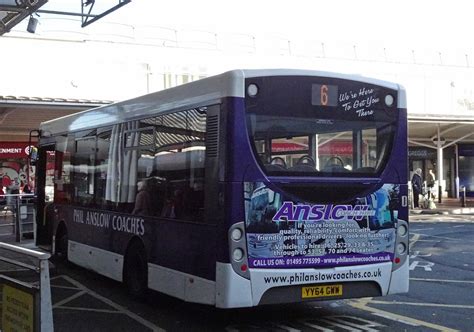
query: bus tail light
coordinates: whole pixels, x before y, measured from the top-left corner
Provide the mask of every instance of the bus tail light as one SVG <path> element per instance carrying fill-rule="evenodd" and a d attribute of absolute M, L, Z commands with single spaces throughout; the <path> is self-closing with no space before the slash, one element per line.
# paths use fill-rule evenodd
<path fill-rule="evenodd" d="M 408 257 L 409 239 L 408 223 L 406 221 L 399 219 L 397 222 L 397 232 L 393 262 L 394 263 L 392 269 L 393 271 L 397 269 L 404 264 Z"/>
<path fill-rule="evenodd" d="M 232 240 L 237 241 L 241 240 L 243 233 L 241 229 L 240 228 L 236 228 L 232 230 L 231 236 Z"/>
<path fill-rule="evenodd" d="M 398 226 L 397 231 L 398 236 L 404 237 L 407 233 L 408 231 L 407 227 L 403 224 L 402 224 Z"/>
<path fill-rule="evenodd" d="M 228 236 L 229 245 L 230 261 L 234 272 L 247 279 L 250 279 L 250 275 L 248 267 L 247 246 L 245 232 L 245 225 L 243 221 L 239 223 L 235 224 L 229 229 Z"/>
<path fill-rule="evenodd" d="M 406 245 L 403 243 L 398 243 L 397 247 L 397 251 L 398 255 L 402 255 L 405 254 L 406 250 Z"/>
<path fill-rule="evenodd" d="M 244 253 L 242 249 L 238 248 L 236 248 L 235 250 L 234 248 L 233 255 L 233 260 L 239 262 L 243 259 L 244 255 Z"/>

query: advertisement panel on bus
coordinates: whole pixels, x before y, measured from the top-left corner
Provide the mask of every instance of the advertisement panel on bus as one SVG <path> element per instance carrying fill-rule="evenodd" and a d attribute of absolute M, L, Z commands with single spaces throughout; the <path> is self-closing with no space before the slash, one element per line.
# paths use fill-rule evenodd
<path fill-rule="evenodd" d="M 283 194 L 274 191 L 261 182 L 247 182 L 245 186 L 246 206 L 246 230 L 250 268 L 277 268 L 332 267 L 370 264 L 391 261 L 394 256 L 396 229 L 400 192 L 400 185 L 386 184 L 374 192 L 344 204 L 327 204 L 307 203 L 290 199 Z"/>

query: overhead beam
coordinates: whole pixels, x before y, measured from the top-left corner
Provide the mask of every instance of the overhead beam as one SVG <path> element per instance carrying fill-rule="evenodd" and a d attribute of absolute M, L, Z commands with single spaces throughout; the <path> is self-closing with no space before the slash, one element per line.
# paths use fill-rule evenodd
<path fill-rule="evenodd" d="M 35 13 L 65 16 L 72 16 L 81 17 L 81 27 L 85 27 L 91 24 L 131 2 L 131 0 L 115 0 L 117 4 L 104 11 L 99 13 L 94 13 L 95 0 L 81 0 L 81 13 L 64 11 L 46 10 L 40 10 L 41 7 L 49 1 L 47 0 L 25 0 L 21 6 L 8 3 L 7 5 L 2 5 L 0 1 L 0 11 L 6 12 L 5 16 L 0 21 L 0 36 L 8 32 L 27 17 Z"/>
<path fill-rule="evenodd" d="M 82 25 L 81 25 L 83 28 L 91 24 L 109 14 L 120 8 L 125 5 L 131 2 L 131 0 L 118 0 L 118 4 L 105 11 L 100 14 L 96 15 L 92 15 L 93 8 L 95 4 L 95 0 L 81 0 L 82 6 L 81 5 L 82 19 Z M 89 5 L 89 10 L 85 14 L 86 9 Z"/>
<path fill-rule="evenodd" d="M 11 31 L 11 29 L 21 22 L 27 17 L 31 15 L 35 12 L 41 7 L 49 1 L 47 0 L 38 0 L 36 1 L 26 1 L 23 6 L 0 5 L 0 10 L 8 13 L 0 22 L 0 36 Z"/>
<path fill-rule="evenodd" d="M 66 12 L 62 11 L 44 10 L 39 10 L 36 12 L 43 14 L 61 15 L 64 16 L 74 16 L 83 17 L 83 15 L 82 13 Z M 88 16 L 94 17 L 97 15 L 92 15 L 92 14 Z"/>
<path fill-rule="evenodd" d="M 468 124 L 461 124 L 457 125 L 453 125 L 441 131 L 440 130 L 440 135 L 444 135 L 449 132 L 463 127 L 467 125 Z M 437 134 L 436 134 L 431 137 L 432 141 L 433 140 L 437 138 Z"/>

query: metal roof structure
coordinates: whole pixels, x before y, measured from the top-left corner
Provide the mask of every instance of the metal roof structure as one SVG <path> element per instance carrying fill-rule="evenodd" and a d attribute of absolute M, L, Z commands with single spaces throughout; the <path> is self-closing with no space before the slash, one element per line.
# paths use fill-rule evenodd
<path fill-rule="evenodd" d="M 439 136 L 443 147 L 447 147 L 459 142 L 470 143 L 474 143 L 474 115 L 459 116 L 446 114 L 446 115 L 412 114 L 408 113 L 409 132 L 408 130 L 409 144 L 417 146 L 422 146 L 436 149 L 438 138 Z"/>
<path fill-rule="evenodd" d="M 112 103 L 114 101 L 106 100 L 96 100 L 82 99 L 64 98 L 42 97 L 13 96 L 4 96 L 0 95 L 0 107 L 6 107 L 15 105 L 30 106 L 41 106 L 45 107 L 52 106 L 57 107 L 61 106 L 69 108 L 72 107 L 87 108 L 96 107 Z"/>
<path fill-rule="evenodd" d="M 79 0 L 81 4 L 81 11 L 77 13 L 72 12 L 49 10 L 41 10 L 40 8 L 48 2 L 48 0 L 0 0 L 0 36 L 8 32 L 27 17 L 30 17 L 28 24 L 27 31 L 31 33 L 35 32 L 38 21 L 32 14 L 39 13 L 67 16 L 76 16 L 81 17 L 82 22 L 81 27 L 85 27 L 131 2 L 131 0 L 103 0 L 97 1 L 100 5 L 96 6 L 96 1 L 97 0 Z M 107 4 L 107 1 L 112 2 L 112 4 Z"/>
<path fill-rule="evenodd" d="M 0 36 L 7 33 L 24 19 L 39 10 L 48 0 L 0 0 Z M 35 23 L 31 23 L 32 25 Z"/>
<path fill-rule="evenodd" d="M 41 122 L 72 114 L 92 108 L 111 103 L 110 101 L 87 100 L 56 98 L 25 97 L 15 96 L 0 96 L 0 141 L 28 141 L 30 131 L 38 128 Z"/>

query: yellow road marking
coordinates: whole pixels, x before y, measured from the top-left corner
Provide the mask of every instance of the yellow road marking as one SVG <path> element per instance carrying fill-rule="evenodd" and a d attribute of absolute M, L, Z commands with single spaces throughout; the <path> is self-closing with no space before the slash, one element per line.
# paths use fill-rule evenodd
<path fill-rule="evenodd" d="M 458 330 L 453 329 L 443 326 L 423 321 L 409 317 L 396 314 L 386 311 L 375 308 L 369 307 L 368 304 L 372 303 L 371 298 L 364 299 L 348 302 L 353 307 L 362 310 L 370 312 L 376 315 L 383 315 L 385 318 L 394 320 L 400 322 L 406 322 L 411 325 L 425 326 L 432 329 L 441 331 L 446 332 L 457 332 Z"/>

